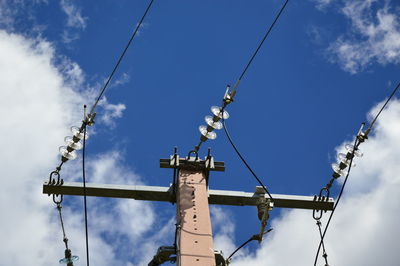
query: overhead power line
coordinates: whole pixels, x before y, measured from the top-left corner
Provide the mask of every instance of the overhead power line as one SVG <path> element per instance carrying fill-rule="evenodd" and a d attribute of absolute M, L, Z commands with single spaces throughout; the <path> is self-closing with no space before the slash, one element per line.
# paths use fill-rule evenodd
<path fill-rule="evenodd" d="M 260 179 L 255 173 L 247 162 L 241 154 L 234 143 L 229 133 L 224 119 L 222 119 L 222 120 L 224 131 L 230 143 L 239 157 L 253 176 L 262 187 L 268 195 L 271 200 L 273 201 L 273 197 L 272 196 Z"/>
<path fill-rule="evenodd" d="M 151 0 L 146 9 L 138 24 L 137 24 L 135 29 L 118 60 L 104 85 L 99 94 L 93 106 L 90 111 L 89 115 L 92 115 L 98 103 L 103 95 L 120 64 L 126 53 L 132 42 L 139 30 L 144 20 L 154 1 L 155 0 Z"/>
<path fill-rule="evenodd" d="M 329 216 L 328 221 L 326 225 L 323 233 L 321 236 L 320 243 L 315 257 L 314 266 L 316 266 L 317 260 L 318 262 L 318 256 L 322 245 L 323 247 L 324 243 L 324 240 L 326 233 L 328 229 L 334 213 L 339 203 L 341 198 L 351 170 L 354 157 L 353 156 L 350 160 L 349 164 L 349 168 L 342 186 L 338 197 L 332 211 Z M 354 149 L 356 149 L 360 143 L 356 136 L 356 139 L 354 143 Z M 327 256 L 325 252 L 324 255 Z M 326 257 L 325 256 L 325 260 L 326 260 Z"/>
<path fill-rule="evenodd" d="M 235 92 L 237 87 L 247 71 L 250 66 L 261 48 L 267 38 L 277 22 L 279 18 L 285 9 L 286 6 L 289 1 L 290 0 L 286 0 L 285 2 L 276 16 L 274 20 L 270 26 L 269 27 L 261 41 L 243 70 L 237 81 L 232 89 L 232 91 L 234 91 Z"/>
<path fill-rule="evenodd" d="M 261 41 L 247 63 L 237 81 L 231 91 L 229 95 L 230 99 L 230 102 L 233 101 L 233 97 L 235 96 L 237 87 L 252 63 L 265 41 L 276 24 L 278 20 L 288 4 L 289 0 L 286 0 L 273 21 L 264 35 Z M 234 143 L 226 127 L 225 119 L 222 119 L 223 127 L 226 135 L 230 143 L 239 157 L 253 176 L 257 181 L 263 188 L 270 198 L 273 199 L 270 193 L 262 182 L 255 173 L 241 154 Z M 226 106 L 225 103 L 222 109 L 222 113 Z M 224 98 L 224 103 L 227 93 L 229 92 L 227 91 Z"/>
<path fill-rule="evenodd" d="M 85 231 L 86 235 L 86 248 L 87 266 L 89 266 L 89 251 L 88 230 L 86 186 L 85 167 L 85 153 L 87 133 L 87 126 L 90 126 L 94 124 L 94 118 L 96 114 L 94 111 L 100 100 L 104 94 L 112 78 L 116 72 L 127 51 L 138 32 L 148 12 L 154 1 L 155 0 L 151 0 L 146 9 L 124 49 L 118 60 L 105 83 L 92 107 L 89 114 L 86 114 L 86 105 L 84 106 L 85 110 L 84 118 L 80 128 L 76 127 L 71 128 L 73 135 L 72 137 L 67 137 L 65 140 L 68 146 L 63 146 L 59 149 L 62 156 L 60 165 L 50 174 L 49 184 L 54 185 L 62 185 L 64 181 L 60 176 L 61 167 L 66 161 L 76 159 L 76 154 L 75 150 L 82 148 L 80 142 L 83 138 L 83 148 L 82 171 L 83 180 L 84 202 Z M 57 205 L 61 222 L 66 248 L 65 253 L 65 258 L 61 259 L 59 263 L 66 263 L 69 265 L 73 265 L 73 261 L 77 260 L 78 256 L 72 256 L 67 244 L 68 239 L 66 237 L 61 212 L 61 203 L 63 200 L 63 195 L 60 195 L 59 199 L 55 198 L 59 195 L 53 195 L 53 200 Z"/>
<path fill-rule="evenodd" d="M 223 99 L 223 106 L 214 108 L 218 108 L 218 112 L 216 114 L 213 110 L 214 107 L 212 107 L 212 111 L 214 112 L 213 124 L 208 126 L 210 127 L 199 128 L 201 133 L 200 142 L 191 152 L 195 152 L 197 154 L 203 142 L 204 142 L 208 139 L 215 139 L 216 135 L 212 132 L 216 127 L 216 123 L 224 116 L 230 117 L 229 115 L 225 115 L 224 111 L 228 104 L 233 102 L 237 87 L 245 74 L 258 53 L 267 38 L 277 22 L 279 18 L 283 12 L 289 0 L 286 0 L 272 23 L 269 27 L 264 36 L 249 60 L 231 91 L 230 91 L 230 85 L 228 85 Z"/>
<path fill-rule="evenodd" d="M 85 229 L 86 248 L 87 266 L 89 266 L 89 247 L 88 232 L 88 228 L 87 209 L 87 195 L 86 186 L 85 161 L 86 141 L 86 134 L 87 128 L 86 123 L 83 130 L 83 139 L 82 158 L 82 180 L 83 184 L 84 200 L 84 209 Z M 86 117 L 86 104 L 84 107 L 84 113 Z"/>
<path fill-rule="evenodd" d="M 369 127 L 366 131 L 367 136 L 368 135 L 378 118 L 382 112 L 386 107 L 387 105 L 391 100 L 399 88 L 400 86 L 400 81 L 392 92 L 389 97 L 381 108 L 380 110 L 372 121 Z"/>
<path fill-rule="evenodd" d="M 362 132 L 362 127 L 356 138 L 353 147 L 353 156 L 355 151 L 356 151 L 361 143 L 368 138 L 368 136 L 380 115 L 392 99 L 400 87 L 400 82 L 399 82 L 383 105 L 373 119 L 365 132 Z M 339 203 L 341 198 L 349 176 L 352 168 L 352 164 L 354 157 L 351 157 L 349 164 L 349 168 L 344 181 L 341 188 L 338 198 L 331 213 L 329 217 L 320 241 L 316 254 L 314 262 L 314 266 L 316 266 L 318 260 L 318 256 L 322 245 L 323 245 L 325 236 L 329 227 L 331 221 L 334 213 Z"/>

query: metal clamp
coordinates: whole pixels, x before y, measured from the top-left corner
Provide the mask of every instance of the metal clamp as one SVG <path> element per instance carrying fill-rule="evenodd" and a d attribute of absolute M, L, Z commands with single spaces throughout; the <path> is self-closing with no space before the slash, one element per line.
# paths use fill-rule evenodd
<path fill-rule="evenodd" d="M 329 188 L 327 187 L 325 187 L 320 190 L 319 196 L 314 195 L 314 200 L 322 202 L 326 200 L 327 201 L 329 200 L 330 192 Z M 324 211 L 320 210 L 313 209 L 313 218 L 318 221 L 319 220 L 322 218 Z"/>
<path fill-rule="evenodd" d="M 62 185 L 64 183 L 63 179 L 61 179 L 60 175 L 59 170 L 55 170 L 50 173 L 48 184 L 51 185 Z M 57 182 L 56 180 L 57 178 Z"/>
<path fill-rule="evenodd" d="M 265 196 L 265 190 L 261 187 L 257 186 L 259 187 L 256 187 L 256 192 L 259 196 L 258 202 L 257 203 L 257 207 L 258 217 L 261 222 L 260 230 L 259 234 L 257 238 L 258 242 L 261 243 L 265 234 L 271 230 L 266 231 L 265 233 L 265 228 L 267 224 L 268 218 L 269 220 L 269 211 L 273 210 L 274 204 L 270 199 L 266 199 Z"/>
<path fill-rule="evenodd" d="M 205 167 L 207 170 L 214 169 L 215 169 L 214 160 L 214 159 L 211 155 L 211 150 L 209 147 L 208 151 L 208 155 L 205 158 Z"/>
<path fill-rule="evenodd" d="M 176 254 L 176 251 L 174 246 L 160 246 L 162 247 L 158 248 L 157 253 L 149 263 L 148 266 L 157 266 L 162 264 L 165 262 L 169 261 L 172 263 L 176 261 L 176 256 L 171 256 Z"/>
<path fill-rule="evenodd" d="M 190 150 L 192 151 L 189 151 L 187 158 L 188 161 L 193 160 L 190 158 L 195 158 L 194 161 L 198 161 L 199 160 L 198 151 L 194 150 Z M 195 157 L 191 157 L 192 152 L 194 155 L 195 153 Z"/>
<path fill-rule="evenodd" d="M 175 150 L 174 155 L 171 155 L 170 158 L 170 166 L 174 167 L 175 168 L 179 167 L 179 156 L 176 151 L 176 147 Z"/>

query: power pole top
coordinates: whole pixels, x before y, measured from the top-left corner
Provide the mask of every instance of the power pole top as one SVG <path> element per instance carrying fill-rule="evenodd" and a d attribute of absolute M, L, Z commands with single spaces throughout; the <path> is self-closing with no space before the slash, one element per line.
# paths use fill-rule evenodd
<path fill-rule="evenodd" d="M 74 182 L 54 184 L 45 182 L 43 186 L 43 194 L 90 196 L 121 198 L 129 198 L 139 200 L 160 201 L 176 203 L 176 227 L 175 242 L 173 246 L 161 246 L 149 265 L 154 266 L 159 265 L 167 261 L 176 262 L 178 266 L 226 266 L 226 262 L 221 252 L 217 252 L 213 248 L 212 228 L 210 219 L 209 204 L 214 204 L 240 206 L 257 206 L 258 216 L 261 222 L 260 232 L 256 240 L 261 241 L 264 234 L 264 230 L 269 216 L 268 212 L 274 207 L 289 208 L 296 208 L 323 211 L 333 210 L 334 202 L 332 198 L 319 199 L 315 196 L 304 196 L 272 194 L 273 202 L 261 187 L 256 187 L 255 192 L 208 190 L 208 180 L 210 171 L 225 171 L 224 162 L 216 162 L 209 152 L 204 161 L 200 159 L 196 151 L 191 151 L 186 158 L 180 158 L 175 149 L 175 154 L 168 159 L 160 159 L 160 167 L 174 169 L 171 187 L 98 184 L 87 184 L 84 192 L 83 184 Z M 195 153 L 195 158 L 190 154 Z"/>

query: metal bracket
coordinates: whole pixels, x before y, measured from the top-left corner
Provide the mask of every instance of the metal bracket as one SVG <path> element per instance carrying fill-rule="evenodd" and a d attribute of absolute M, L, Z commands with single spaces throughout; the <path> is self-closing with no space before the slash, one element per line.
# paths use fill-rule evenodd
<path fill-rule="evenodd" d="M 176 201 L 176 195 L 175 191 L 174 184 L 170 184 L 170 187 L 168 189 L 168 191 L 167 191 L 170 196 L 170 201 L 173 205 Z"/>
<path fill-rule="evenodd" d="M 157 266 L 162 264 L 165 262 L 169 261 L 172 263 L 176 261 L 176 256 L 172 256 L 172 255 L 176 255 L 176 250 L 174 246 L 163 246 L 159 247 L 156 254 L 153 258 L 149 263 L 148 266 Z"/>
<path fill-rule="evenodd" d="M 197 157 L 181 158 L 172 156 L 168 159 L 160 159 L 160 167 L 163 168 L 175 168 L 193 170 L 197 170 L 220 171 L 225 171 L 225 167 L 224 162 L 220 162 L 214 161 L 213 157 L 209 158 L 206 157 L 205 160 L 201 160 L 201 159 Z"/>
<path fill-rule="evenodd" d="M 173 154 L 175 155 L 171 155 L 170 158 L 170 166 L 174 168 L 180 167 L 179 166 L 179 155 L 177 154 Z"/>
<path fill-rule="evenodd" d="M 214 250 L 216 265 L 217 266 L 227 266 L 226 260 L 224 258 L 222 251 L 220 251 Z"/>
<path fill-rule="evenodd" d="M 259 196 L 258 200 L 257 201 L 257 207 L 258 217 L 261 222 L 260 230 L 257 241 L 258 239 L 259 243 L 261 243 L 266 232 L 265 233 L 265 228 L 267 224 L 267 222 L 269 218 L 269 211 L 273 210 L 274 205 L 272 201 L 270 199 L 266 199 L 265 195 L 265 191 L 261 186 L 257 186 L 255 194 Z"/>
<path fill-rule="evenodd" d="M 205 158 L 205 167 L 208 171 L 212 169 L 215 169 L 214 159 L 211 155 L 211 150 L 209 147 L 208 151 L 208 155 Z"/>

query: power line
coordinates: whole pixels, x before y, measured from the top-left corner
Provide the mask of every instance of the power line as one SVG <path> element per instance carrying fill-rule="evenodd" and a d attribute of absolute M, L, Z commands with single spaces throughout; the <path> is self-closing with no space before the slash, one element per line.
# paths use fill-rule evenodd
<path fill-rule="evenodd" d="M 349 168 L 342 186 L 337 200 L 331 213 L 328 220 L 327 225 L 326 225 L 319 244 L 315 258 L 314 265 L 315 266 L 317 262 L 319 253 L 322 245 L 323 245 L 324 238 L 329 227 L 331 220 L 336 209 L 339 203 L 345 187 L 351 170 L 352 164 L 354 157 L 354 151 L 358 149 L 359 145 L 367 139 L 369 134 L 371 131 L 374 125 L 381 114 L 388 104 L 392 99 L 398 90 L 400 86 L 400 82 L 399 82 L 383 105 L 370 124 L 367 130 L 366 130 L 364 134 L 361 127 L 360 131 L 356 137 L 353 147 L 352 156 L 349 163 Z"/>
<path fill-rule="evenodd" d="M 79 129 L 79 134 L 83 132 L 84 128 L 88 125 L 90 126 L 93 125 L 96 114 L 94 111 L 108 86 L 111 80 L 119 66 L 134 38 L 138 32 L 148 12 L 154 1 L 155 0 L 151 0 L 139 22 L 136 27 L 127 44 L 124 49 L 112 71 L 104 85 L 98 96 L 89 113 L 84 119 L 80 128 Z M 58 167 L 56 167 L 57 172 L 61 171 L 62 166 L 69 158 L 64 157 Z M 70 146 L 68 151 L 69 153 L 73 150 Z"/>
<path fill-rule="evenodd" d="M 328 221 L 326 225 L 323 233 L 321 237 L 320 243 L 315 257 L 314 266 L 316 266 L 316 265 L 318 258 L 319 253 L 325 237 L 327 231 L 331 221 L 334 213 L 339 203 L 345 187 L 352 168 L 352 163 L 354 158 L 353 156 L 350 160 L 349 164 L 349 168 L 342 186 L 338 197 L 331 213 L 330 214 Z M 359 141 L 358 143 L 358 139 L 356 136 L 356 139 L 354 143 L 354 147 L 353 151 L 357 149 L 360 143 Z"/>
<path fill-rule="evenodd" d="M 225 119 L 222 119 L 223 127 L 225 133 L 230 143 L 239 157 L 253 176 L 263 188 L 273 202 L 273 198 L 272 196 L 269 192 L 266 187 L 258 177 L 246 161 L 237 148 L 232 139 L 230 135 L 226 126 Z"/>
<path fill-rule="evenodd" d="M 225 260 L 229 262 L 232 256 L 236 253 L 242 248 L 250 242 L 254 240 L 257 240 L 258 239 L 258 235 L 254 235 L 252 236 L 246 241 L 242 244 L 233 252 L 232 253 L 232 254 Z"/>
<path fill-rule="evenodd" d="M 86 246 L 86 248 L 87 266 L 89 266 L 89 250 L 88 231 L 87 211 L 87 197 L 86 184 L 85 165 L 85 161 L 86 137 L 86 132 L 87 128 L 86 127 L 86 123 L 84 124 L 83 133 L 83 139 L 82 158 L 82 172 L 83 182 L 84 202 L 84 210 L 85 226 Z M 85 115 L 86 113 L 86 104 L 84 107 L 85 111 Z"/>
<path fill-rule="evenodd" d="M 374 125 L 381 113 L 387 105 L 391 100 L 399 88 L 400 86 L 400 82 L 399 82 L 389 97 L 381 108 L 380 110 L 375 117 L 371 123 L 369 127 L 366 131 L 367 136 L 368 135 Z"/>
<path fill-rule="evenodd" d="M 148 12 L 152 5 L 154 0 L 151 0 L 144 13 L 136 27 L 130 39 L 124 49 L 117 62 L 102 89 L 93 106 L 90 111 L 89 115 L 92 115 L 97 105 L 104 93 L 110 82 L 112 78 L 119 66 L 128 49 L 137 33 L 139 30 Z"/>
<path fill-rule="evenodd" d="M 232 89 L 231 93 L 229 95 L 229 104 L 232 100 L 236 93 L 236 89 L 242 79 L 253 61 L 264 43 L 267 38 L 277 22 L 279 18 L 285 9 L 289 1 L 290 0 L 286 0 L 273 21 L 269 27 L 261 41 L 243 70 L 237 81 Z M 222 118 L 223 127 L 226 135 L 230 143 L 239 157 L 243 162 L 247 168 L 258 182 L 263 188 L 272 201 L 273 199 L 266 187 L 251 168 L 239 151 L 235 145 L 226 127 L 225 119 Z M 227 104 L 226 99 L 228 92 L 229 86 L 227 90 L 224 97 L 224 106 L 221 112 L 223 112 Z M 198 146 L 199 148 L 202 142 Z"/>
<path fill-rule="evenodd" d="M 224 97 L 223 102 L 223 106 L 220 110 L 220 115 L 224 116 L 223 115 L 224 110 L 228 104 L 232 103 L 234 97 L 236 93 L 236 89 L 240 82 L 258 53 L 267 38 L 277 22 L 279 18 L 283 12 L 289 0 L 286 0 L 272 23 L 269 27 L 267 31 L 248 62 L 244 68 L 241 74 L 230 92 L 229 93 L 230 85 L 228 85 Z M 204 129 L 206 137 L 201 136 L 199 144 L 195 146 L 194 150 L 190 151 L 197 154 L 203 142 L 204 142 L 208 139 L 207 134 L 215 129 L 211 126 Z M 215 114 L 213 121 L 217 122 L 220 118 Z"/>
<path fill-rule="evenodd" d="M 240 82 L 247 71 L 249 67 L 258 53 L 260 49 L 274 27 L 279 18 L 283 12 L 289 0 L 286 0 L 285 2 L 276 16 L 274 20 L 268 29 L 264 36 L 262 40 L 259 44 L 257 48 L 251 57 L 238 79 L 233 88 L 232 91 L 235 91 Z"/>

